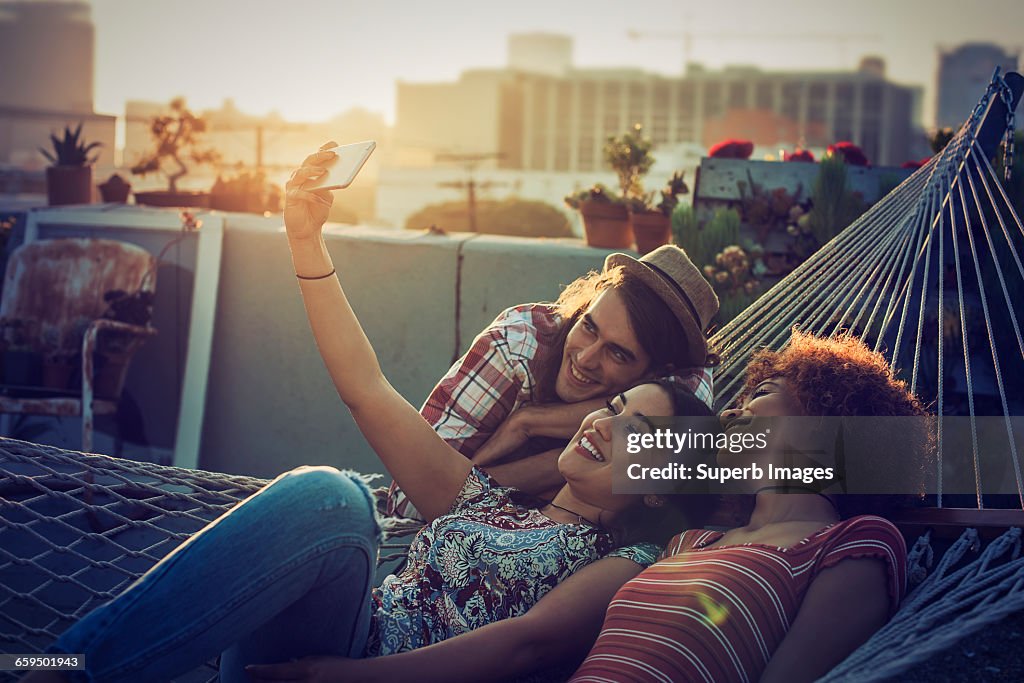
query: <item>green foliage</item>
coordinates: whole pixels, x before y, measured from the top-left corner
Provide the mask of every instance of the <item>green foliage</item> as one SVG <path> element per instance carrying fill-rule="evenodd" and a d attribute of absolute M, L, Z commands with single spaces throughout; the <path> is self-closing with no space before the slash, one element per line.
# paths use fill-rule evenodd
<path fill-rule="evenodd" d="M 587 189 L 564 196 L 564 202 L 568 207 L 578 210 L 584 201 L 591 200 L 611 204 L 619 204 L 624 203 L 623 198 L 612 191 L 604 184 L 598 183 Z"/>
<path fill-rule="evenodd" d="M 720 325 L 728 322 L 757 299 L 761 292 L 761 285 L 752 272 L 753 257 L 738 245 L 740 241 L 740 214 L 734 209 L 718 209 L 704 227 L 699 224 L 692 207 L 684 205 L 676 208 L 672 215 L 673 240 L 683 248 L 716 290 L 720 301 L 720 309 L 715 319 Z"/>
<path fill-rule="evenodd" d="M 820 246 L 824 244 L 859 217 L 867 208 L 859 194 L 850 192 L 846 188 L 847 175 L 845 163 L 840 155 L 831 155 L 824 158 L 819 164 L 819 170 L 811 197 L 813 206 L 809 220 L 811 231 Z"/>
<path fill-rule="evenodd" d="M 202 147 L 202 137 L 207 129 L 205 120 L 188 110 L 184 97 L 171 100 L 169 114 L 159 115 L 153 118 L 150 125 L 153 147 L 152 151 L 131 168 L 131 173 L 143 176 L 151 172 L 161 171 L 168 179 L 170 192 L 177 191 L 176 181 L 188 173 L 187 161 L 197 164 L 216 163 L 221 157 L 215 149 Z M 177 168 L 172 172 L 164 168 L 164 161 L 173 161 Z"/>
<path fill-rule="evenodd" d="M 691 259 L 694 260 L 695 264 L 700 265 L 695 259 L 695 254 L 691 253 L 687 247 L 695 238 L 692 236 L 699 228 L 693 207 L 689 205 L 679 205 L 674 211 L 671 217 L 671 225 L 673 242 L 686 250 Z"/>
<path fill-rule="evenodd" d="M 44 157 L 54 166 L 73 166 L 80 167 L 93 164 L 98 159 L 98 154 L 89 158 L 88 153 L 102 144 L 98 142 L 92 142 L 87 144 L 80 138 L 82 123 L 79 123 L 73 132 L 68 125 L 65 128 L 62 140 L 52 133 L 50 137 L 53 149 L 53 153 L 43 148 L 39 148 Z"/>
<path fill-rule="evenodd" d="M 734 209 L 717 209 L 711 220 L 702 226 L 695 220 L 691 207 L 682 207 L 673 214 L 673 232 L 677 244 L 685 250 L 695 265 L 702 268 L 713 264 L 716 256 L 728 246 L 739 244 L 740 214 Z"/>
<path fill-rule="evenodd" d="M 643 197 L 642 178 L 650 169 L 655 160 L 650 153 L 654 143 L 643 135 L 641 124 L 635 124 L 632 130 L 618 137 L 612 136 L 608 138 L 603 150 L 605 161 L 618 176 L 621 194 L 625 199 Z"/>
<path fill-rule="evenodd" d="M 525 237 L 573 237 L 567 217 L 558 209 L 544 202 L 510 198 L 503 200 L 481 200 L 476 202 L 476 223 L 478 231 L 482 234 L 503 235 Z M 468 207 L 466 201 L 452 201 L 427 206 L 410 216 L 406 222 L 406 229 L 426 229 L 434 227 L 453 232 L 469 231 Z"/>
<path fill-rule="evenodd" d="M 684 171 L 676 171 L 670 178 L 663 189 L 658 192 L 653 191 L 638 197 L 632 197 L 626 200 L 630 210 L 634 213 L 660 213 L 667 217 L 671 217 L 679 203 L 679 195 L 687 194 L 689 190 L 684 180 Z"/>

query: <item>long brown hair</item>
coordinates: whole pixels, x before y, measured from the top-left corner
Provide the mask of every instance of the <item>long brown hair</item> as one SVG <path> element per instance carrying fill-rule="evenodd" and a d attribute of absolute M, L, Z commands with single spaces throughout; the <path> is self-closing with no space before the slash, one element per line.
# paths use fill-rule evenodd
<path fill-rule="evenodd" d="M 705 524 L 718 500 L 716 496 L 688 493 L 659 496 L 665 501 L 661 507 L 651 508 L 641 503 L 621 513 L 611 530 L 617 546 L 621 546 L 644 542 L 649 542 L 664 546 L 671 538 L 682 530 L 701 527 Z M 668 392 L 673 404 L 673 417 L 714 417 L 714 412 L 691 392 L 678 383 L 665 379 L 659 379 L 639 384 L 649 383 L 658 385 Z"/>
<path fill-rule="evenodd" d="M 555 313 L 562 319 L 561 327 L 539 359 L 535 376 L 537 402 L 552 402 L 560 400 L 555 392 L 555 386 L 563 355 L 566 340 L 570 332 L 601 292 L 607 289 L 615 289 L 623 298 L 631 328 L 640 345 L 650 358 L 650 365 L 645 370 L 668 374 L 677 368 L 685 367 L 688 348 L 686 336 L 678 319 L 657 295 L 637 277 L 620 266 L 601 272 L 593 271 L 568 285 L 554 304 Z"/>

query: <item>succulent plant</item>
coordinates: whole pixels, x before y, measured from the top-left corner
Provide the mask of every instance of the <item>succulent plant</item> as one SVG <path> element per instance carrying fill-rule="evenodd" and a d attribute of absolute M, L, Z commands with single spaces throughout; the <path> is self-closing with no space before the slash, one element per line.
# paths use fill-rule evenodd
<path fill-rule="evenodd" d="M 619 196 L 613 191 L 603 184 L 599 183 L 587 189 L 572 193 L 564 197 L 564 201 L 567 206 L 574 209 L 579 209 L 581 205 L 584 201 L 591 200 L 609 204 L 619 204 L 624 203 L 623 198 Z"/>
<path fill-rule="evenodd" d="M 99 155 L 88 156 L 89 152 L 102 145 L 98 142 L 86 143 L 80 139 L 82 125 L 80 122 L 73 132 L 69 126 L 65 126 L 64 136 L 61 140 L 55 134 L 50 135 L 53 149 L 53 153 L 43 148 L 39 150 L 53 166 L 74 166 L 79 167 L 93 164 Z"/>

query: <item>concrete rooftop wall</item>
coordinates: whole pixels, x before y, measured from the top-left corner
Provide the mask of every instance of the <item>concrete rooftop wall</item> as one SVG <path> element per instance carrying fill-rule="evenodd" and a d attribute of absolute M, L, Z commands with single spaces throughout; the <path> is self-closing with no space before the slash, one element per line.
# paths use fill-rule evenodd
<path fill-rule="evenodd" d="M 314 345 L 291 266 L 285 235 L 280 230 L 252 229 L 227 217 L 199 465 L 202 469 L 269 477 L 302 464 L 326 464 L 369 472 L 384 471 L 339 399 Z M 586 247 L 576 240 L 535 240 L 459 234 L 429 235 L 419 232 L 351 228 L 328 233 L 327 243 L 345 290 L 375 349 L 387 378 L 417 408 L 454 359 L 466 350 L 477 333 L 508 305 L 555 299 L 562 286 L 591 269 L 599 269 L 608 252 Z"/>

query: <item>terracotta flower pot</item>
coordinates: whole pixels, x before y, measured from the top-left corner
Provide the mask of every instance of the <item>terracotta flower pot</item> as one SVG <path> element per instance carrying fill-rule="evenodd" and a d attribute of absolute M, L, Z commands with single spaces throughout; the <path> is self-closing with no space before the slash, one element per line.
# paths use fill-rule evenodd
<path fill-rule="evenodd" d="M 630 224 L 628 211 L 624 205 L 610 203 L 591 200 L 586 200 L 580 204 L 580 212 L 583 219 L 586 243 L 590 246 L 611 249 L 629 249 L 633 243 L 633 234 Z"/>
<path fill-rule="evenodd" d="M 146 191 L 134 193 L 136 204 L 161 207 L 185 207 L 208 208 L 210 199 L 209 193 L 201 192 L 175 191 Z"/>
<path fill-rule="evenodd" d="M 92 167 L 87 166 L 53 166 L 46 168 L 46 180 L 48 203 L 50 206 L 91 203 L 92 193 Z"/>
<path fill-rule="evenodd" d="M 117 174 L 113 174 L 106 182 L 98 185 L 102 200 L 106 203 L 126 203 L 131 189 L 131 185 Z"/>
<path fill-rule="evenodd" d="M 654 250 L 658 247 L 669 243 L 671 236 L 671 219 L 660 212 L 646 212 L 631 214 L 631 223 L 636 242 L 637 251 L 642 255 Z"/>

